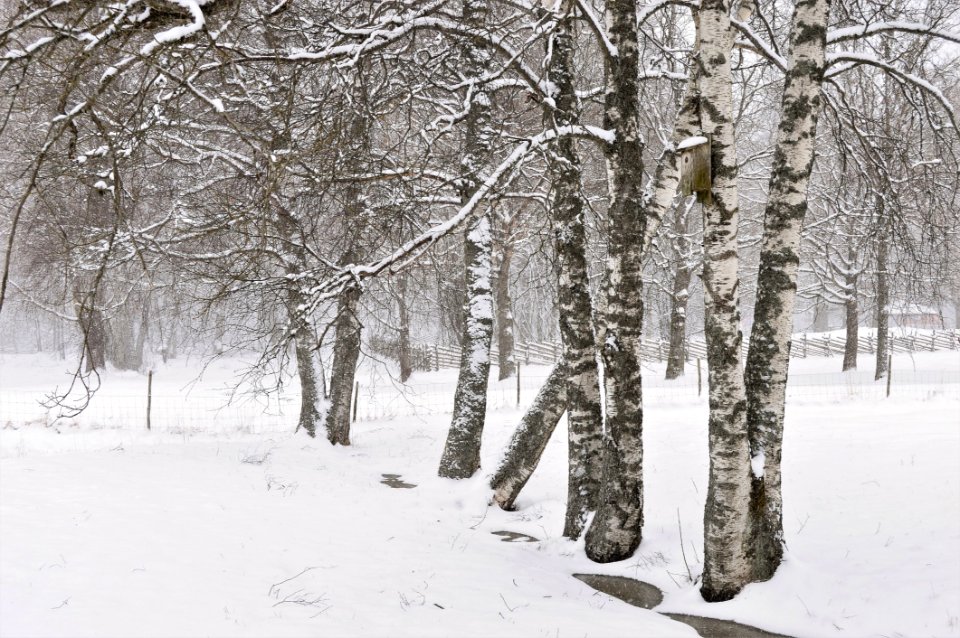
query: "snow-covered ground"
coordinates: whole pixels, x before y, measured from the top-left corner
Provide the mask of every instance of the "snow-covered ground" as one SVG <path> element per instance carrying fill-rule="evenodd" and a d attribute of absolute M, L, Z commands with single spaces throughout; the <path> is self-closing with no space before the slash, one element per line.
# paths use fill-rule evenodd
<path fill-rule="evenodd" d="M 89 413 L 56 424 L 35 402 L 60 378 L 63 363 L 34 355 L 0 356 L 0 635 L 5 636 L 422 636 L 694 636 L 693 630 L 654 612 L 640 610 L 596 592 L 569 575 L 581 572 L 620 574 L 651 582 L 667 592 L 660 609 L 729 618 L 795 636 L 960 636 L 960 354 L 942 352 L 895 356 L 893 392 L 861 375 L 838 375 L 838 358 L 797 360 L 793 371 L 810 379 L 810 391 L 791 390 L 783 464 L 788 559 L 771 582 L 749 586 L 734 602 L 709 605 L 700 601 L 695 582 L 702 562 L 702 514 L 707 472 L 706 397 L 697 397 L 695 367 L 680 384 L 662 384 L 658 365 L 649 372 L 645 433 L 645 538 L 635 557 L 614 565 L 593 565 L 583 556 L 582 545 L 561 539 L 565 493 L 565 433 L 561 427 L 512 513 L 488 507 L 486 484 L 519 417 L 514 379 L 497 385 L 484 437 L 483 476 L 459 483 L 435 477 L 449 418 L 440 412 L 455 371 L 419 373 L 402 402 L 385 390 L 396 385 L 382 366 L 366 365 L 360 376 L 360 420 L 355 424 L 352 448 L 337 448 L 289 432 L 296 416 L 295 399 L 244 399 L 223 410 L 238 361 L 219 361 L 187 389 L 199 370 L 198 361 L 172 363 L 155 373 L 154 431 L 145 431 L 146 379 L 133 373 L 108 373 Z M 520 405 L 526 403 L 547 370 L 523 367 Z M 519 531 L 543 540 L 538 543 L 509 543 L 490 533 L 501 530 Z M 384 473 L 399 474 L 416 488 L 395 490 L 380 482 Z M 914 374 L 913 383 L 897 386 L 897 372 Z"/>

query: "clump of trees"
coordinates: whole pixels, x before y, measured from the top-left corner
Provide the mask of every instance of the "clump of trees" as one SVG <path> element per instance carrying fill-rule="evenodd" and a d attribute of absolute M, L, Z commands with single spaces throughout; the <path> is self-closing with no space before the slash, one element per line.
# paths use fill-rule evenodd
<path fill-rule="evenodd" d="M 893 297 L 918 301 L 957 300 L 957 66 L 944 42 L 960 43 L 956 11 L 949 2 L 797 1 L 562 0 L 541 5 L 477 0 L 349 3 L 332 0 L 138 0 L 106 6 L 84 0 L 23 0 L 6 5 L 0 30 L 1 135 L 12 152 L 3 160 L 5 245 L 0 295 L 0 316 L 32 317 L 50 327 L 65 357 L 68 331 L 79 337 L 77 380 L 91 389 L 106 363 L 138 370 L 151 348 L 168 358 L 188 340 L 259 350 L 262 369 L 277 361 L 294 365 L 302 391 L 299 427 L 336 445 L 350 445 L 350 398 L 361 347 L 373 342 L 398 357 L 402 382 L 413 373 L 412 344 L 418 336 L 457 343 L 462 350 L 454 412 L 438 474 L 457 480 L 478 473 L 492 345 L 498 344 L 500 378 L 514 374 L 516 336 L 561 339 L 563 356 L 519 426 L 491 485 L 497 505 L 511 508 L 562 416 L 567 415 L 569 470 L 565 536 L 584 539 L 588 557 L 604 563 L 629 557 L 641 542 L 643 521 L 643 424 L 641 335 L 658 330 L 669 343 L 668 379 L 684 374 L 684 336 L 702 329 L 708 348 L 710 481 L 704 518 L 705 557 L 701 591 L 707 601 L 731 599 L 749 582 L 770 579 L 783 557 L 781 462 L 790 337 L 803 304 L 843 306 L 849 347 L 843 369 L 855 366 L 857 329 L 871 308 L 877 329 L 877 376 L 886 374 L 887 331 Z M 692 198 L 680 195 L 681 160 L 690 146 L 708 149 L 709 184 Z M 752 314 L 748 355 L 741 361 L 742 308 Z"/>

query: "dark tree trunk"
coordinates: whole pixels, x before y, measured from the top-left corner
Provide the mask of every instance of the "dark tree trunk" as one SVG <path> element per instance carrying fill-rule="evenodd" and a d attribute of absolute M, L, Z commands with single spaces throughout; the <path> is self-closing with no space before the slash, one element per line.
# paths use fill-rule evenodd
<path fill-rule="evenodd" d="M 887 376 L 888 370 L 889 340 L 889 305 L 888 246 L 889 248 L 888 224 L 882 224 L 878 231 L 876 263 L 876 324 L 877 328 L 875 381 Z M 882 197 L 878 196 L 877 201 L 878 211 L 880 219 L 884 220 L 884 202 Z"/>
<path fill-rule="evenodd" d="M 409 311 L 407 299 L 408 276 L 405 272 L 397 276 L 396 284 L 398 307 L 398 321 L 399 325 L 398 338 L 398 358 L 400 369 L 400 380 L 403 384 L 409 379 L 413 371 L 410 338 L 410 330 Z"/>
<path fill-rule="evenodd" d="M 504 459 L 491 480 L 491 487 L 494 491 L 493 500 L 503 509 L 511 510 L 518 495 L 536 468 L 544 450 L 564 411 L 567 401 L 567 384 L 568 372 L 562 363 L 555 367 L 530 407 L 525 414 L 508 447 Z"/>
<path fill-rule="evenodd" d="M 334 359 L 331 374 L 329 407 L 325 424 L 328 440 L 335 445 L 350 445 L 351 400 L 353 393 L 356 368 L 360 352 L 362 326 L 357 316 L 360 296 L 360 290 L 352 288 L 340 295 L 338 302 L 338 313 L 335 322 L 335 332 Z"/>
<path fill-rule="evenodd" d="M 844 371 L 857 369 L 857 357 L 859 349 L 859 338 L 858 334 L 859 322 L 859 311 L 857 289 L 857 274 L 846 274 L 845 293 L 846 297 L 844 305 L 845 311 L 845 345 L 842 369 Z M 854 263 L 851 258 L 850 264 Z"/>
<path fill-rule="evenodd" d="M 512 237 L 512 223 L 508 223 L 502 228 L 503 238 L 501 243 L 500 258 L 497 266 L 495 299 L 498 355 L 499 381 L 514 376 L 516 367 L 514 347 L 515 343 L 513 307 L 510 292 L 509 280 L 514 248 Z"/>

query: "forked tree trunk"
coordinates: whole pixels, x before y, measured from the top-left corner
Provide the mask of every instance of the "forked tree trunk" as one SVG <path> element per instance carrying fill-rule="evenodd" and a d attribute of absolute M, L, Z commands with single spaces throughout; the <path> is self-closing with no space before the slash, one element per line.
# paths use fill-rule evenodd
<path fill-rule="evenodd" d="M 706 601 L 728 600 L 737 594 L 750 579 L 750 568 L 746 554 L 750 481 L 749 448 L 747 434 L 745 390 L 741 362 L 739 291 L 737 161 L 733 115 L 730 59 L 732 42 L 728 2 L 724 0 L 703 0 L 698 15 L 698 58 L 700 71 L 701 123 L 703 134 L 711 140 L 712 187 L 709 202 L 704 204 L 703 242 L 704 252 L 703 282 L 705 295 L 705 333 L 707 344 L 709 403 L 709 479 L 704 517 L 704 564 L 701 593 Z"/>
<path fill-rule="evenodd" d="M 464 238 L 464 254 L 466 293 L 465 322 L 461 347 L 461 360 L 452 420 L 439 468 L 440 477 L 459 479 L 471 477 L 480 468 L 480 446 L 486 411 L 486 395 L 490 364 L 490 351 L 493 329 L 493 309 L 491 285 L 492 243 L 490 212 L 486 211 L 468 225 Z M 470 86 L 468 114 L 465 118 L 466 125 L 464 157 L 461 164 L 462 178 L 461 201 L 466 202 L 480 187 L 480 170 L 487 163 L 494 135 L 491 122 L 491 96 L 482 85 L 474 84 Z M 488 72 L 491 56 L 482 39 L 468 39 L 463 44 L 464 76 L 477 80 Z M 490 9 L 485 0 L 465 0 L 462 11 L 463 22 L 468 28 L 483 29 Z"/>
<path fill-rule="evenodd" d="M 567 401 L 568 372 L 562 363 L 554 368 L 532 404 L 525 414 L 518 428 L 514 433 L 501 464 L 491 480 L 494 502 L 502 508 L 508 510 L 512 509 L 518 495 L 536 468 L 544 450 L 564 411 Z"/>
<path fill-rule="evenodd" d="M 551 180 L 551 208 L 557 262 L 559 329 L 564 349 L 563 359 L 567 373 L 565 394 L 568 419 L 568 496 L 563 536 L 574 539 L 581 534 L 589 513 L 596 510 L 598 504 L 602 465 L 602 413 L 591 297 L 586 253 L 585 208 L 581 188 L 581 162 L 573 138 L 562 138 L 551 144 L 547 156 Z M 579 124 L 579 106 L 575 91 L 573 58 L 575 45 L 572 35 L 573 18 L 566 14 L 560 20 L 551 42 L 552 54 L 548 70 L 550 80 L 556 88 L 555 108 L 546 112 L 546 126 L 562 127 Z"/>
<path fill-rule="evenodd" d="M 745 372 L 748 429 L 751 453 L 750 533 L 748 543 L 753 580 L 760 581 L 771 578 L 782 560 L 784 545 L 782 513 L 781 461 L 786 392 L 802 225 L 807 209 L 807 190 L 813 163 L 817 122 L 821 104 L 821 91 L 830 0 L 811 0 L 796 4 L 791 30 L 789 59 L 766 207 L 752 332 Z"/>

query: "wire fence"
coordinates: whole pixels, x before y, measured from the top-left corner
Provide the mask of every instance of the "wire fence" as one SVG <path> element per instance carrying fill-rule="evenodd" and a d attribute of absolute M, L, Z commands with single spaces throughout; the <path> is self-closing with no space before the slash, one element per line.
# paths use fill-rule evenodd
<path fill-rule="evenodd" d="M 168 432 L 234 432 L 255 433 L 289 431 L 296 428 L 300 397 L 296 392 L 232 396 L 222 393 L 152 394 L 149 420 L 153 430 Z M 787 401 L 802 402 L 875 401 L 890 398 L 922 401 L 937 398 L 960 399 L 960 370 L 894 370 L 890 378 L 875 381 L 871 371 L 792 374 L 788 380 Z M 0 390 L 0 428 L 31 427 L 114 429 L 147 428 L 147 394 L 115 394 L 105 388 L 98 392 L 83 413 L 71 418 L 58 418 L 58 409 L 43 406 L 39 397 Z M 407 385 L 385 381 L 356 384 L 352 412 L 357 420 L 411 419 L 452 413 L 456 380 L 439 381 L 421 378 L 428 375 L 415 375 Z M 643 382 L 643 397 L 647 406 L 668 405 L 706 405 L 708 391 L 705 367 L 699 376 L 695 368 L 677 380 L 667 381 L 658 374 L 647 374 Z M 529 406 L 547 377 L 548 368 L 520 366 L 520 378 L 490 379 L 487 402 L 488 410 L 522 410 Z"/>

